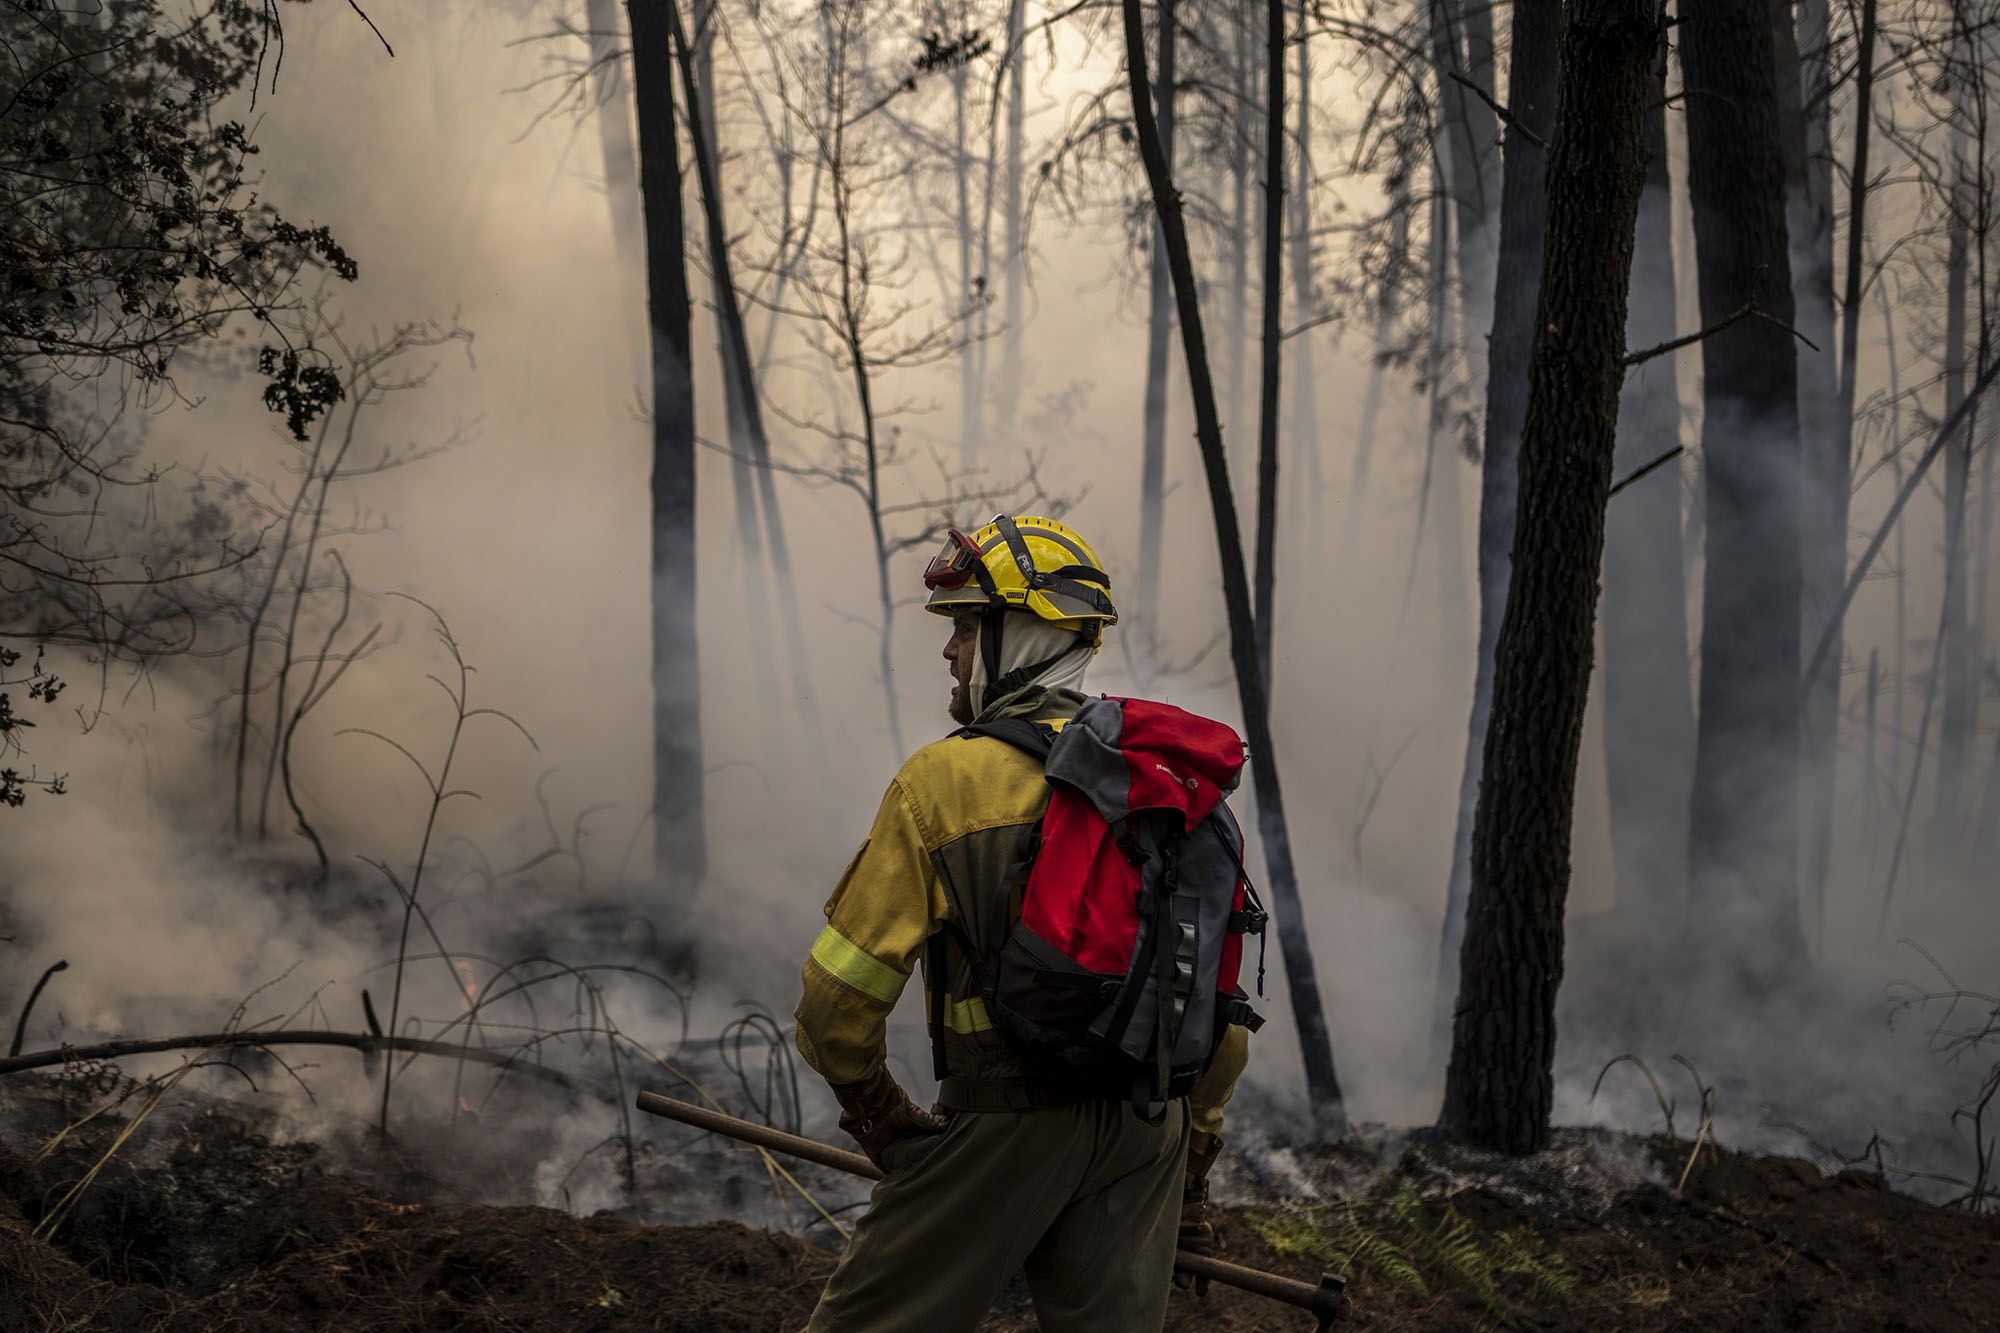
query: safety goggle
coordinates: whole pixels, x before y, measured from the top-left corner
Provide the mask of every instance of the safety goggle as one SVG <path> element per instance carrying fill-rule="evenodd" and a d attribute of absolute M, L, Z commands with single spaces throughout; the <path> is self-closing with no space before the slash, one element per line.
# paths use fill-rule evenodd
<path fill-rule="evenodd" d="M 932 559 L 924 572 L 923 581 L 927 589 L 955 590 L 965 586 L 979 562 L 979 548 L 974 541 L 955 527 L 948 531 L 943 547 Z"/>

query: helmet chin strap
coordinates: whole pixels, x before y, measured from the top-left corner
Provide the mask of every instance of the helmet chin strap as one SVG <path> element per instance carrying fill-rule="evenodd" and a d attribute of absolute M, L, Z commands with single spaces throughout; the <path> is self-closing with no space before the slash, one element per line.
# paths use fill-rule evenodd
<path fill-rule="evenodd" d="M 1064 643 L 1043 659 L 1001 673 L 1003 625 L 1009 611 L 1002 605 L 990 607 L 981 617 L 980 637 L 982 662 L 985 667 L 985 684 L 978 697 L 970 700 L 974 715 L 982 713 L 994 702 L 1022 688 L 1059 663 L 1080 644 L 1089 641 L 1090 631 L 1078 631 L 1074 640 Z"/>

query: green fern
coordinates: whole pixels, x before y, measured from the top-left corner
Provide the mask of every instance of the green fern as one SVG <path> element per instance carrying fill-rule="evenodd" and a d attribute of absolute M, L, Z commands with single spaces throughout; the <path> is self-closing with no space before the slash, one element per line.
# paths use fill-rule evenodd
<path fill-rule="evenodd" d="M 1245 1221 L 1279 1254 L 1300 1254 L 1347 1270 L 1368 1269 L 1393 1285 L 1406 1288 L 1421 1297 L 1428 1297 L 1428 1286 L 1408 1255 L 1387 1237 L 1365 1225 L 1351 1200 L 1325 1207 L 1279 1214 L 1246 1213 Z"/>
<path fill-rule="evenodd" d="M 1572 1297 L 1577 1284 L 1577 1277 L 1558 1252 L 1549 1247 L 1531 1228 L 1524 1225 L 1494 1236 L 1495 1273 L 1527 1280 L 1534 1298 L 1545 1303 L 1559 1303 Z"/>
<path fill-rule="evenodd" d="M 1446 1202 L 1434 1211 L 1407 1185 L 1387 1197 L 1375 1196 L 1277 1213 L 1245 1213 L 1245 1221 L 1276 1253 L 1301 1255 L 1350 1271 L 1367 1270 L 1393 1285 L 1428 1299 L 1431 1280 L 1465 1291 L 1496 1314 L 1501 1310 L 1501 1285 L 1520 1283 L 1541 1304 L 1565 1301 L 1575 1290 L 1576 1278 L 1560 1256 L 1526 1225 L 1488 1236 Z"/>

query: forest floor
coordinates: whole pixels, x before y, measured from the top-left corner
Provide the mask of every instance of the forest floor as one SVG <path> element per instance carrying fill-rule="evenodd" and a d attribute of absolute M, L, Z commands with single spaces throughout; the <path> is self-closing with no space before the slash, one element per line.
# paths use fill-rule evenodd
<path fill-rule="evenodd" d="M 0 1330 L 595 1329 L 777 1330 L 801 1327 L 834 1260 L 826 1249 L 791 1235 L 713 1220 L 714 1194 L 689 1195 L 684 1225 L 645 1225 L 608 1213 L 587 1217 L 537 1206 L 464 1206 L 423 1171 L 382 1175 L 336 1169 L 313 1142 L 272 1142 L 220 1099 L 194 1099 L 143 1124 L 83 1191 L 63 1201 L 129 1124 L 120 1110 L 76 1126 L 74 1091 L 42 1077 L 11 1075 L 0 1086 Z M 1229 1180 L 1232 1195 L 1274 1203 L 1228 1209 L 1222 1230 L 1229 1259 L 1316 1281 L 1323 1266 L 1345 1270 L 1358 1328 L 1759 1329 L 1991 1329 L 2000 1308 L 2000 1218 L 1934 1207 L 1894 1192 L 1870 1170 L 1825 1177 L 1810 1163 L 1594 1130 L 1565 1130 L 1549 1153 L 1514 1163 L 1407 1141 L 1245 1155 Z M 1166 1326 L 1174 1330 L 1311 1329 L 1309 1316 L 1218 1286 L 1202 1299 L 1176 1291 Z M 983 1327 L 995 1331 L 1034 1327 L 1017 1282 Z M 672 1197 L 649 1200 L 651 1216 L 674 1216 Z"/>

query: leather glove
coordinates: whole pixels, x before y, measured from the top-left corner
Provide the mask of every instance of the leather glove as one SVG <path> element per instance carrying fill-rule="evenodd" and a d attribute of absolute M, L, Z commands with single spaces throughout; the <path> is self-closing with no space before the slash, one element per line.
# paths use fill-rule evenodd
<path fill-rule="evenodd" d="M 852 1137 L 874 1164 L 887 1170 L 882 1154 L 889 1145 L 910 1134 L 937 1134 L 946 1128 L 946 1120 L 918 1107 L 884 1067 L 869 1078 L 855 1083 L 832 1085 L 832 1090 L 843 1110 L 839 1126 Z"/>
<path fill-rule="evenodd" d="M 1177 1249 L 1193 1254 L 1212 1257 L 1218 1254 L 1220 1245 L 1215 1228 L 1209 1217 L 1209 1197 L 1207 1175 L 1222 1146 L 1220 1136 L 1196 1135 L 1191 1143 L 1185 1177 L 1177 1244 Z M 1192 1288 L 1197 1298 L 1206 1297 L 1210 1285 L 1209 1280 L 1176 1270 L 1173 1275 L 1173 1285 L 1184 1290 Z"/>

